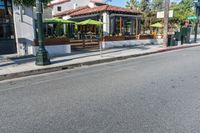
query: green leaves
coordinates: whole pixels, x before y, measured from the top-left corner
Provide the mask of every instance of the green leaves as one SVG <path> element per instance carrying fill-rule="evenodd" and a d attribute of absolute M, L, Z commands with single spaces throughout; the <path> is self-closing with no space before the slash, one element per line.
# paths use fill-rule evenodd
<path fill-rule="evenodd" d="M 35 5 L 36 0 L 14 0 L 14 3 L 17 5 L 32 6 L 36 6 Z M 43 0 L 44 4 L 47 4 L 51 1 L 53 0 Z"/>
<path fill-rule="evenodd" d="M 175 23 L 181 23 L 186 20 L 188 16 L 193 16 L 195 15 L 194 6 L 194 0 L 180 0 L 180 2 L 171 2 L 170 7 L 171 10 L 174 10 L 174 17 L 172 18 L 170 18 L 170 22 Z M 126 7 L 130 7 L 131 5 L 135 7 L 139 7 L 139 8 L 143 13 L 144 18 L 146 17 L 150 17 L 154 16 L 154 17 L 156 16 L 156 12 L 159 11 L 164 10 L 164 4 L 163 0 L 140 0 L 140 3 L 139 0 L 128 0 L 127 3 Z"/>
<path fill-rule="evenodd" d="M 149 12 L 150 10 L 150 0 L 141 0 L 141 11 L 144 12 Z"/>
<path fill-rule="evenodd" d="M 163 2 L 164 4 L 163 0 L 153 0 L 151 4 L 151 9 L 155 11 L 159 11 L 163 9 Z"/>
<path fill-rule="evenodd" d="M 128 2 L 127 0 L 126 7 L 131 7 L 131 6 L 136 8 L 140 7 L 140 5 L 138 1 L 136 0 L 129 0 Z"/>
<path fill-rule="evenodd" d="M 179 3 L 172 3 L 171 5 L 171 9 L 174 10 L 174 18 L 171 19 L 172 22 L 177 23 L 181 23 L 186 20 L 187 20 L 188 15 L 189 16 L 191 16 L 195 15 L 194 9 L 193 6 L 193 0 L 183 0 Z"/>

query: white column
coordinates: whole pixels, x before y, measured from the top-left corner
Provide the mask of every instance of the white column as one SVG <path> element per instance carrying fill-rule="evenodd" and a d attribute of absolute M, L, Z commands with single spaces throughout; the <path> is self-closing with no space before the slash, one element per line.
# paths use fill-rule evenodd
<path fill-rule="evenodd" d="M 104 12 L 103 15 L 103 22 L 106 24 L 103 24 L 103 30 L 104 36 L 107 35 L 111 34 L 110 33 L 110 17 L 108 13 L 106 12 Z"/>

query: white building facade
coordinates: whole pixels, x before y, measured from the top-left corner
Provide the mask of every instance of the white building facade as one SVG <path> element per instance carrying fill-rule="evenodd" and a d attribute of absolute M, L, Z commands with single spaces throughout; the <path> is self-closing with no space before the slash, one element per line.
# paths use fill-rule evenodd
<path fill-rule="evenodd" d="M 12 0 L 8 0 L 6 1 L 0 0 L 0 55 L 5 54 L 13 54 L 26 55 L 31 54 L 31 48 L 33 41 L 35 37 L 34 32 L 34 27 L 33 10 L 32 8 L 24 7 L 23 8 L 19 6 L 14 5 Z"/>
<path fill-rule="evenodd" d="M 54 15 L 62 12 L 67 10 L 79 8 L 78 7 L 89 5 L 90 6 L 95 6 L 94 2 L 98 2 L 101 3 L 104 1 L 102 0 L 53 0 L 49 5 L 49 7 L 52 7 L 52 15 Z"/>
<path fill-rule="evenodd" d="M 90 19 L 96 20 L 104 22 L 103 26 L 102 27 L 104 35 L 104 36 L 115 35 L 130 35 L 139 34 L 140 30 L 141 15 L 142 13 L 138 10 L 134 10 L 122 7 L 114 6 L 106 4 L 99 0 L 100 1 L 89 0 L 86 2 L 77 7 L 75 6 L 73 9 L 73 4 L 77 5 L 76 4 L 76 2 L 80 0 L 73 0 L 69 2 L 57 3 L 52 4 L 51 6 L 53 10 L 53 17 L 58 17 L 60 18 L 72 20 L 78 22 L 85 20 Z M 56 7 L 60 6 L 63 5 L 62 7 L 62 11 L 56 11 Z"/>
<path fill-rule="evenodd" d="M 35 40 L 37 37 L 35 28 L 36 29 L 37 28 L 36 23 L 36 17 L 35 10 L 31 7 L 25 7 L 19 6 L 14 4 L 12 0 L 0 0 L 0 55 L 11 54 L 17 54 L 18 56 L 35 55 L 38 47 L 33 44 L 35 44 Z M 46 46 L 46 47 L 50 54 L 57 54 L 57 53 L 61 54 L 70 53 L 70 47 L 66 45 L 59 45 L 55 46 Z M 47 13 L 46 17 L 50 17 L 52 16 L 47 14 L 49 13 Z"/>

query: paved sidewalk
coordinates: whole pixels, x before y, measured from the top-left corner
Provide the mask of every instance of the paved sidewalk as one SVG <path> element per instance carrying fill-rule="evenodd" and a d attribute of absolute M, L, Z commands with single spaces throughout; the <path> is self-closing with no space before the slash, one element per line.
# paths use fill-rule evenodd
<path fill-rule="evenodd" d="M 105 50 L 103 52 L 102 56 L 101 56 L 99 51 L 95 52 L 86 53 L 72 54 L 60 57 L 56 57 L 51 59 L 52 64 L 47 66 L 36 66 L 35 63 L 35 58 L 33 57 L 18 59 L 1 59 L 0 62 L 0 80 L 3 80 L 13 78 L 38 74 L 45 73 L 62 70 L 64 69 L 68 69 L 85 65 L 89 65 L 118 60 L 145 55 L 162 52 L 177 49 L 183 48 L 190 47 L 200 46 L 200 42 L 196 44 L 191 44 L 179 46 L 168 48 L 164 48 L 163 49 L 161 45 L 141 45 L 129 47 L 120 48 L 116 48 Z"/>

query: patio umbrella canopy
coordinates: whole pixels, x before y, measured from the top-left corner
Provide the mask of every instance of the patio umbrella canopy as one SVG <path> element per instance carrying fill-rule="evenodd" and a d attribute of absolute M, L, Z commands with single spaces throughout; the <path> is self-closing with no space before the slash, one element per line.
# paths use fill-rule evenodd
<path fill-rule="evenodd" d="M 55 28 L 54 26 L 50 28 L 51 30 L 51 34 L 52 34 L 56 33 L 59 37 L 62 33 L 63 31 L 65 35 L 66 33 L 66 24 L 75 24 L 76 22 L 68 20 L 67 20 L 60 18 L 48 18 L 50 19 L 46 19 L 42 22 L 46 25 L 46 31 L 48 36 L 48 28 L 49 30 L 48 25 L 51 24 L 56 24 Z M 62 26 L 63 24 L 63 27 L 62 28 L 59 26 Z M 60 30 L 62 29 L 62 31 Z"/>
<path fill-rule="evenodd" d="M 51 19 L 46 19 L 45 18 L 44 23 L 73 23 L 71 24 L 75 23 L 76 23 L 76 22 L 68 20 L 66 20 L 59 18 L 49 18 Z"/>
<path fill-rule="evenodd" d="M 159 23 L 154 23 L 156 24 L 152 24 L 151 27 L 157 28 L 161 28 L 164 27 L 163 24 Z"/>
<path fill-rule="evenodd" d="M 75 24 L 80 25 L 101 25 L 106 23 L 103 23 L 103 22 L 90 19 L 83 21 Z"/>

